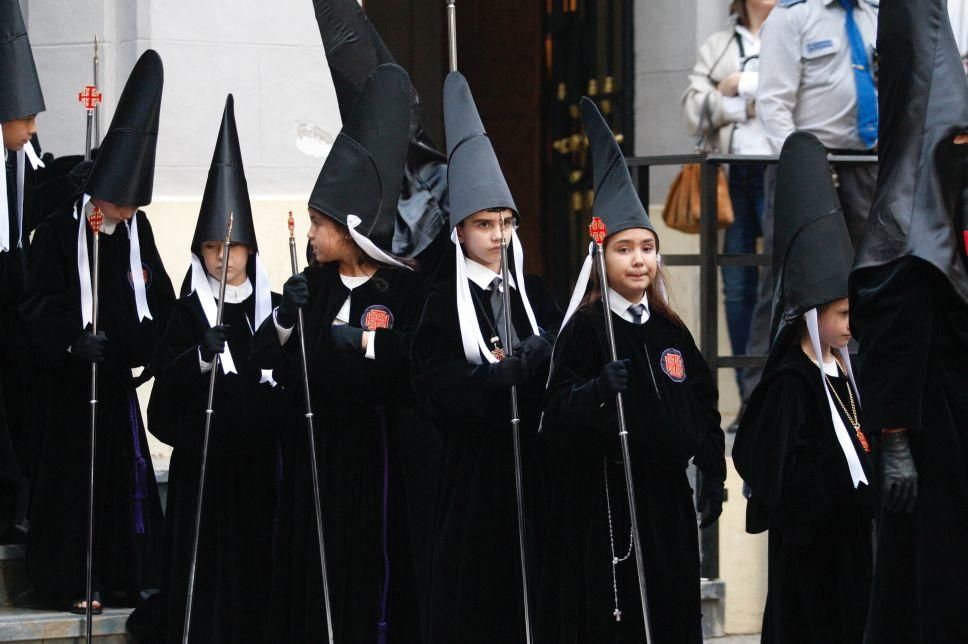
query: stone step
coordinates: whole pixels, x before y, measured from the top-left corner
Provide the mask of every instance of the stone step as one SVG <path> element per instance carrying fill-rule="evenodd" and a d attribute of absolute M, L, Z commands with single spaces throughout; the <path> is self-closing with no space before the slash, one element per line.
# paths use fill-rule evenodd
<path fill-rule="evenodd" d="M 24 545 L 0 545 L 0 607 L 6 607 L 11 606 L 14 600 L 28 588 L 28 583 L 24 558 Z"/>
<path fill-rule="evenodd" d="M 86 628 L 84 616 L 70 613 L 35 609 L 0 607 L 0 642 L 18 644 L 32 643 L 57 644 L 81 644 L 85 639 Z M 94 617 L 93 632 L 94 640 L 101 644 L 120 644 L 132 641 L 126 634 L 125 625 L 127 618 L 132 611 L 124 608 L 105 608 L 102 615 Z"/>

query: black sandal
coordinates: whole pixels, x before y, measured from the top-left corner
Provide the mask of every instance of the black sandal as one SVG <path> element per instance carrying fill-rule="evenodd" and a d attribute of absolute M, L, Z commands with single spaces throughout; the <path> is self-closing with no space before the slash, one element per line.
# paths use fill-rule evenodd
<path fill-rule="evenodd" d="M 86 597 L 83 597 L 70 603 L 66 610 L 74 614 L 82 615 L 86 615 Z M 92 595 L 92 615 L 101 615 L 103 611 L 103 605 L 101 604 L 100 593 L 95 591 Z"/>

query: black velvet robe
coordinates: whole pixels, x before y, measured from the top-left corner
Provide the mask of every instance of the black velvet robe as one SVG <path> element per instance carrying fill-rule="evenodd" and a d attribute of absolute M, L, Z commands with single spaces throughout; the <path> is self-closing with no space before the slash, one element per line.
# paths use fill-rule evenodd
<path fill-rule="evenodd" d="M 410 525 L 410 446 L 406 443 L 414 431 L 409 370 L 410 341 L 422 301 L 421 278 L 403 269 L 381 268 L 366 283 L 352 291 L 349 324 L 361 328 L 367 311 L 391 314 L 392 326 L 375 330 L 375 359 L 334 349 L 329 339 L 330 326 L 350 292 L 343 284 L 334 263 L 306 269 L 311 298 L 304 311 L 307 334 L 307 351 L 323 512 L 327 564 L 336 642 L 376 642 L 380 623 L 385 620 L 389 642 L 420 642 L 416 563 Z M 253 344 L 253 362 L 264 368 L 274 368 L 278 378 L 292 393 L 289 419 L 277 426 L 282 446 L 282 473 L 273 552 L 272 584 L 266 600 L 270 607 L 269 642 L 325 642 L 326 629 L 306 429 L 297 336 L 280 346 L 276 328 L 271 317 L 260 327 Z M 380 613 L 385 594 L 386 616 Z"/>
<path fill-rule="evenodd" d="M 27 561 L 29 577 L 40 593 L 57 604 L 82 597 L 85 590 L 89 451 L 90 363 L 72 357 L 68 349 L 82 333 L 77 256 L 77 225 L 71 209 L 52 214 L 38 228 L 32 246 L 27 282 L 21 310 L 39 375 L 34 399 L 37 464 L 32 485 Z M 174 300 L 174 293 L 154 241 L 152 230 L 145 213 L 137 212 L 141 257 L 147 281 L 146 295 L 153 319 L 139 322 L 129 275 L 129 244 L 125 224 L 119 224 L 113 235 L 101 235 L 101 268 L 99 328 L 108 336 L 106 355 L 98 370 L 99 383 L 95 496 L 95 589 L 106 593 L 121 592 L 131 599 L 144 588 L 157 587 L 157 565 L 161 556 L 162 513 L 131 369 L 149 364 Z"/>
<path fill-rule="evenodd" d="M 851 328 L 860 342 L 860 384 L 870 429 L 908 428 L 912 452 L 918 473 L 918 501 L 911 516 L 882 510 L 878 520 L 878 542 L 866 643 L 905 643 L 952 642 L 965 640 L 964 608 L 968 603 L 968 557 L 964 551 L 968 538 L 968 306 L 955 295 L 948 279 L 932 266 L 916 258 L 905 258 L 881 267 L 856 271 L 852 276 Z"/>
<path fill-rule="evenodd" d="M 451 276 L 438 284 L 428 297 L 414 344 L 414 383 L 425 411 L 443 436 L 444 446 L 439 481 L 427 634 L 424 643 L 472 642 L 515 642 L 524 640 L 523 609 L 509 388 L 489 388 L 486 383 L 491 364 L 469 364 L 464 354 L 457 314 L 455 277 Z M 547 370 L 545 365 L 518 389 L 523 470 L 532 608 L 535 600 L 534 584 L 541 568 L 539 548 L 545 495 L 545 462 L 537 452 L 537 427 Z M 539 277 L 526 276 L 525 285 L 539 326 L 552 343 L 561 318 L 560 310 L 547 293 Z M 492 336 L 487 320 L 494 321 L 488 293 L 470 281 L 480 327 L 486 339 Z M 521 340 L 533 335 L 518 290 L 511 289 L 511 315 L 516 334 Z"/>
<path fill-rule="evenodd" d="M 862 641 L 869 598 L 873 559 L 873 490 L 876 480 L 869 455 L 862 448 L 845 414 L 840 413 L 869 482 L 855 489 L 830 417 L 829 406 L 817 366 L 801 351 L 799 333 L 793 333 L 776 366 L 758 385 L 744 414 L 732 453 L 736 467 L 752 490 L 748 506 L 748 531 L 754 533 L 769 528 L 769 581 L 762 633 L 763 643 L 803 643 L 858 644 Z M 829 378 L 843 403 L 849 405 L 846 377 Z"/>
<path fill-rule="evenodd" d="M 615 555 L 620 558 L 631 552 L 629 515 L 614 399 L 599 401 L 595 380 L 610 357 L 601 303 L 579 309 L 563 330 L 556 346 L 553 370 L 548 388 L 542 436 L 562 453 L 553 488 L 553 509 L 548 521 L 547 563 L 540 590 L 538 642 L 643 642 L 644 636 L 634 552 L 617 567 L 618 606 L 622 621 L 615 621 L 609 526 L 609 505 Z M 648 321 L 638 326 L 612 314 L 619 358 L 631 360 L 629 391 L 624 397 L 653 638 L 653 642 L 701 644 L 700 574 L 697 517 L 685 468 L 692 457 L 705 478 L 725 480 L 724 435 L 720 427 L 716 385 L 688 330 L 653 311 Z"/>
<path fill-rule="evenodd" d="M 262 372 L 251 364 L 249 357 L 254 330 L 255 294 L 240 303 L 225 303 L 222 322 L 228 326 L 228 343 L 237 373 L 227 374 L 220 368 L 216 380 L 193 603 L 191 637 L 194 642 L 264 642 L 268 616 L 267 593 L 270 581 L 271 539 L 276 498 L 277 424 L 282 416 L 281 388 L 262 381 Z M 147 412 L 151 432 L 174 448 L 169 472 L 161 591 L 137 609 L 128 624 L 142 642 L 181 642 L 200 472 L 200 459 L 210 374 L 201 372 L 197 345 L 208 325 L 196 293 L 177 302 L 152 364 L 156 379 Z"/>

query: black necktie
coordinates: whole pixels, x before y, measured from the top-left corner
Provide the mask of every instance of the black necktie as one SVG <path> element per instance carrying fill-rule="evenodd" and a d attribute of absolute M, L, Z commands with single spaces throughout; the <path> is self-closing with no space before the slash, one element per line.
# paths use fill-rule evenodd
<path fill-rule="evenodd" d="M 491 283 L 491 307 L 494 314 L 495 325 L 502 345 L 506 350 L 516 344 L 518 339 L 513 326 L 513 319 L 511 326 L 511 339 L 508 338 L 505 326 L 505 321 L 504 300 L 500 288 L 502 277 L 495 277 Z"/>
<path fill-rule="evenodd" d="M 638 325 L 642 323 L 645 310 L 645 306 L 640 303 L 638 304 L 629 306 L 628 309 L 629 313 L 631 314 L 633 323 Z"/>

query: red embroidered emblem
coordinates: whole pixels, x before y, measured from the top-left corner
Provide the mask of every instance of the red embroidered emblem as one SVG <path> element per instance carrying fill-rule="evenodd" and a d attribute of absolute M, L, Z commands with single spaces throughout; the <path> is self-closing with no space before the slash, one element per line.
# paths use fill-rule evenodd
<path fill-rule="evenodd" d="M 380 305 L 374 305 L 367 308 L 364 312 L 361 319 L 361 325 L 364 330 L 371 331 L 378 329 L 389 329 L 393 327 L 394 319 L 393 315 L 387 307 Z"/>
<path fill-rule="evenodd" d="M 684 381 L 686 377 L 684 362 L 682 355 L 677 349 L 669 348 L 662 353 L 660 359 L 660 365 L 663 371 L 669 378 L 675 382 L 680 383 Z"/>

